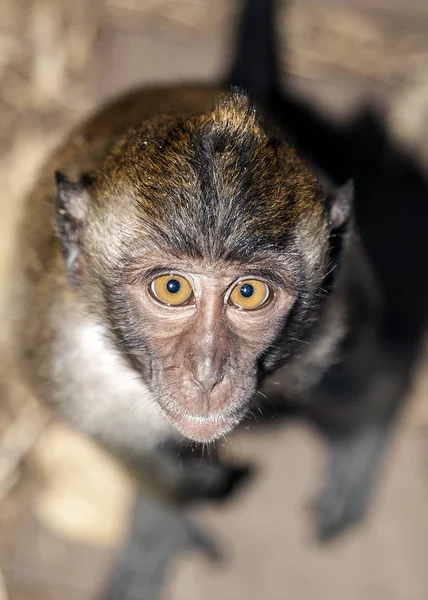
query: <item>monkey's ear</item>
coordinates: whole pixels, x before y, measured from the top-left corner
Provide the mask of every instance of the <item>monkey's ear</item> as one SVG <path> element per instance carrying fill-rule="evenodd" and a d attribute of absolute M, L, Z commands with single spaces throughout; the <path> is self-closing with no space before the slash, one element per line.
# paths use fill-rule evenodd
<path fill-rule="evenodd" d="M 347 222 L 351 215 L 354 195 L 354 183 L 352 179 L 347 181 L 342 186 L 337 186 L 328 179 L 323 172 L 320 172 L 317 168 L 313 168 L 317 176 L 325 197 L 327 214 L 329 225 L 331 230 L 335 230 L 340 228 Z"/>
<path fill-rule="evenodd" d="M 348 220 L 351 214 L 354 194 L 354 184 L 353 180 L 348 180 L 345 184 L 330 191 L 327 196 L 327 205 L 329 224 L 332 230 L 342 227 Z"/>
<path fill-rule="evenodd" d="M 58 170 L 55 174 L 57 191 L 56 198 L 56 208 L 57 224 L 60 237 L 61 247 L 65 262 L 67 273 L 73 280 L 82 274 L 82 263 L 80 253 L 80 249 L 81 235 L 86 218 L 88 208 L 89 194 L 84 182 L 73 182 Z"/>

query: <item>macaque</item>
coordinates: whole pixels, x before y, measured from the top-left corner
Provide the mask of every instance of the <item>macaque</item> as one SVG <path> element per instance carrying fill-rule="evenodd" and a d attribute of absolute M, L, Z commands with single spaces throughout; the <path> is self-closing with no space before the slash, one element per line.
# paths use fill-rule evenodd
<path fill-rule="evenodd" d="M 325 486 L 315 507 L 320 537 L 328 537 L 361 516 L 385 437 L 392 404 L 401 391 L 389 384 L 378 334 L 380 304 L 377 286 L 355 228 L 352 206 L 353 182 L 334 187 L 294 148 L 287 136 L 287 115 L 279 114 L 274 100 L 280 94 L 273 42 L 273 0 L 248 0 L 244 7 L 236 59 L 226 85 L 169 87 L 134 91 L 102 109 L 76 128 L 47 162 L 25 204 L 18 235 L 10 305 L 9 352 L 20 373 L 37 397 L 149 478 L 164 497 L 217 496 L 227 492 L 244 473 L 239 467 L 225 467 L 215 456 L 215 442 L 231 433 L 263 400 L 258 390 L 302 404 L 328 438 L 331 457 Z M 195 470 L 195 458 L 183 449 L 183 440 L 213 445 L 213 462 L 207 471 Z"/>

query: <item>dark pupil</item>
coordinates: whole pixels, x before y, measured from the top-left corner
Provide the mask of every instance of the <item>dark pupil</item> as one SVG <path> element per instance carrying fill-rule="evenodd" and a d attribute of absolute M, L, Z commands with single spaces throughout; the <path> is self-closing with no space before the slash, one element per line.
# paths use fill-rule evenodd
<path fill-rule="evenodd" d="M 166 286 L 169 293 L 174 294 L 180 291 L 181 285 L 179 281 L 175 279 L 172 279 L 168 281 L 167 286 Z"/>
<path fill-rule="evenodd" d="M 254 292 L 254 287 L 250 284 L 244 284 L 240 289 L 241 295 L 246 298 L 248 298 L 252 296 Z"/>

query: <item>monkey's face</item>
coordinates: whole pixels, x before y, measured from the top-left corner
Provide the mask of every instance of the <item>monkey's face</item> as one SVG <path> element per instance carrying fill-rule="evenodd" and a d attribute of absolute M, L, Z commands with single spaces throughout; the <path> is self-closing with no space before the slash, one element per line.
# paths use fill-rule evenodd
<path fill-rule="evenodd" d="M 248 409 L 261 366 L 266 369 L 291 356 L 297 342 L 303 341 L 316 317 L 330 265 L 330 234 L 344 222 L 346 202 L 325 203 L 316 178 L 283 141 L 266 136 L 245 98 L 233 96 L 211 113 L 190 119 L 165 119 L 133 129 L 119 142 L 88 186 L 58 177 L 58 221 L 67 271 L 109 328 L 114 340 L 151 388 L 154 398 L 175 427 L 191 439 L 208 441 L 225 434 L 235 426 Z"/>
<path fill-rule="evenodd" d="M 256 387 L 258 358 L 277 334 L 293 303 L 289 274 L 284 265 L 276 264 L 273 272 L 265 264 L 261 267 L 183 260 L 171 261 L 171 256 L 166 256 L 162 267 L 157 256 L 158 266 L 139 270 L 138 275 L 130 280 L 125 289 L 132 322 L 143 332 L 148 351 L 143 361 L 150 357 L 151 369 L 149 381 L 156 398 L 162 409 L 174 426 L 187 437 L 201 441 L 213 440 L 233 429 L 248 409 L 248 401 Z"/>

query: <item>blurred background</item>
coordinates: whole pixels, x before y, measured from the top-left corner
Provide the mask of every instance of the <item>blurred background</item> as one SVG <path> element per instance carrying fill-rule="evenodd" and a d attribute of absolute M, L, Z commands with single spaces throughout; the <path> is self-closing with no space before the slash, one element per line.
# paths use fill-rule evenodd
<path fill-rule="evenodd" d="M 214 538 L 226 557 L 222 564 L 213 564 L 197 553 L 178 556 L 165 581 L 164 600 L 278 600 L 285 597 L 302 600 L 424 600 L 428 597 L 428 389 L 427 360 L 422 357 L 408 403 L 389 449 L 371 510 L 365 523 L 328 546 L 320 546 L 313 538 L 309 505 L 320 477 L 323 456 L 319 441 L 303 426 L 283 425 L 259 432 L 239 432 L 228 442 L 226 450 L 232 457 L 258 466 L 255 478 L 225 505 L 194 508 L 193 517 Z M 198 81 L 213 82 L 226 71 L 239 4 L 236 0 L 0 0 L 0 278 L 4 275 L 22 197 L 29 190 L 40 165 L 70 127 L 100 103 L 133 86 L 150 82 Z M 104 584 L 115 549 L 126 531 L 127 515 L 136 491 L 131 480 L 112 459 L 60 423 L 19 390 L 6 388 L 0 381 L 0 600 L 93 599 Z M 428 169 L 428 5 L 425 0 L 296 0 L 282 5 L 278 20 L 281 59 L 290 89 L 333 121 L 346 122 L 363 104 L 372 103 L 382 114 L 392 139 L 424 169 Z"/>

